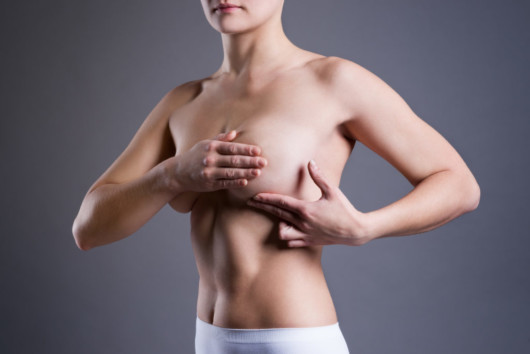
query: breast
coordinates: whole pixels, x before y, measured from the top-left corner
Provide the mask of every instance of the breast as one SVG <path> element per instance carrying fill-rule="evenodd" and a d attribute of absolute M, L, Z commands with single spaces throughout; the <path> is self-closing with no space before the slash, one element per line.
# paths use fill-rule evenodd
<path fill-rule="evenodd" d="M 337 112 L 333 105 L 313 104 L 324 100 L 320 91 L 300 89 L 309 85 L 299 79 L 296 84 L 284 81 L 278 86 L 255 97 L 237 99 L 229 97 L 221 90 L 205 90 L 194 101 L 175 112 L 170 119 L 170 127 L 177 149 L 177 154 L 185 153 L 201 140 L 210 139 L 220 133 L 234 129 L 239 132 L 234 142 L 258 145 L 262 150 L 262 156 L 267 159 L 268 165 L 263 168 L 261 175 L 250 180 L 247 186 L 227 190 L 223 192 L 234 202 L 244 202 L 256 194 L 262 192 L 281 193 L 307 200 L 317 200 L 321 193 L 308 174 L 307 163 L 314 158 L 322 169 L 330 172 L 334 182 L 338 185 L 341 170 L 351 149 L 336 129 Z M 177 210 L 189 210 L 200 195 L 196 193 L 183 193 L 170 204 Z M 183 207 L 178 207 L 178 201 L 182 201 Z"/>
<path fill-rule="evenodd" d="M 307 165 L 310 159 L 315 159 L 317 153 L 316 148 L 319 144 L 314 142 L 314 134 L 309 130 L 299 129 L 295 132 L 274 132 L 266 127 L 254 127 L 238 130 L 239 134 L 233 142 L 256 145 L 261 148 L 263 157 L 267 159 L 267 166 L 263 167 L 259 176 L 250 180 L 246 186 L 222 191 L 223 196 L 234 204 L 244 204 L 248 199 L 261 192 L 280 193 L 307 200 L 317 200 L 320 196 L 320 191 L 311 178 L 307 169 Z M 194 203 L 201 193 L 191 192 L 185 192 L 176 197 L 169 203 L 172 208 L 180 212 L 186 212 L 190 211 Z"/>
<path fill-rule="evenodd" d="M 314 142 L 315 137 L 310 129 L 298 128 L 295 132 L 286 130 L 282 131 L 274 131 L 270 128 L 256 126 L 251 129 L 241 129 L 240 133 L 234 142 L 258 145 L 262 150 L 262 156 L 267 159 L 268 164 L 263 169 L 259 177 L 250 180 L 247 186 L 240 188 L 227 190 L 227 194 L 234 200 L 246 201 L 257 193 L 266 192 L 287 194 L 302 199 L 312 200 L 320 198 L 320 191 L 312 181 L 307 169 L 307 165 L 310 159 L 315 158 L 316 150 L 319 144 Z"/>

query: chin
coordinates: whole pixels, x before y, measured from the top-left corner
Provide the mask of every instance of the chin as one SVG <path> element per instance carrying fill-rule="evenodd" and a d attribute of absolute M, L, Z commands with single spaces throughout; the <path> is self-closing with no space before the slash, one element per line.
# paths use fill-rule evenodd
<path fill-rule="evenodd" d="M 216 29 L 219 33 L 224 34 L 236 34 L 244 32 L 244 31 L 236 29 L 228 29 L 222 28 L 224 29 Z"/>
<path fill-rule="evenodd" d="M 247 32 L 253 29 L 249 26 L 245 26 L 240 23 L 219 23 L 212 27 L 218 32 L 224 34 L 235 34 Z"/>

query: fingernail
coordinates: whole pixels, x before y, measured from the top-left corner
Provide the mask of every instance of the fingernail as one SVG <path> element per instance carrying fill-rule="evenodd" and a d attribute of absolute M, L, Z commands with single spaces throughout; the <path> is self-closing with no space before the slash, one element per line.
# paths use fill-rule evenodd
<path fill-rule="evenodd" d="M 314 160 L 312 159 L 311 158 L 310 163 L 313 167 L 316 167 L 316 164 Z"/>
<path fill-rule="evenodd" d="M 252 197 L 252 199 L 257 200 L 261 200 L 261 197 L 258 195 L 256 195 Z"/>

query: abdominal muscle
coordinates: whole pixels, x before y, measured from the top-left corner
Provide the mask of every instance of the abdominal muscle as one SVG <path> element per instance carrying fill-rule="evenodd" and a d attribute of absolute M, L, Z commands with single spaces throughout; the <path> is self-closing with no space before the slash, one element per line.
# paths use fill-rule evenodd
<path fill-rule="evenodd" d="M 205 194 L 197 199 L 191 215 L 192 243 L 200 277 L 197 310 L 198 317 L 204 321 L 223 327 L 240 328 L 306 327 L 332 324 L 337 321 L 335 311 L 321 266 L 322 246 L 299 248 L 290 248 L 278 236 L 276 218 L 251 209 L 233 200 L 227 191 Z"/>
<path fill-rule="evenodd" d="M 191 240 L 200 277 L 197 310 L 198 317 L 203 321 L 226 328 L 267 328 L 323 326 L 337 322 L 336 312 L 326 283 L 321 265 L 322 246 L 295 248 L 288 247 L 287 242 L 278 238 L 278 218 L 272 215 L 246 205 L 246 201 L 258 192 L 273 192 L 286 194 L 305 200 L 317 200 L 321 192 L 308 175 L 306 164 L 312 156 L 295 148 L 287 152 L 273 146 L 267 147 L 262 139 L 263 156 L 270 162 L 261 175 L 242 188 L 182 196 L 194 202 L 191 214 Z M 247 139 L 240 138 L 237 142 L 252 143 Z"/>

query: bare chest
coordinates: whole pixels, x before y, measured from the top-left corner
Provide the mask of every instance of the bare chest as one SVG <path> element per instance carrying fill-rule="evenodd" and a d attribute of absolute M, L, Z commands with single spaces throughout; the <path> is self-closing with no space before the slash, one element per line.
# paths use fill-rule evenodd
<path fill-rule="evenodd" d="M 297 137 L 302 136 L 306 142 L 307 134 L 311 132 L 333 129 L 337 122 L 337 113 L 334 109 L 332 97 L 326 97 L 326 93 L 315 81 L 305 77 L 295 76 L 291 81 L 286 78 L 277 81 L 258 91 L 250 92 L 213 83 L 204 85 L 202 92 L 191 102 L 174 112 L 170 120 L 171 131 L 177 148 L 177 153 L 187 151 L 197 142 L 204 139 L 212 138 L 219 133 L 235 129 L 242 133 L 238 136 L 243 140 L 252 140 L 263 143 L 285 137 L 295 145 L 297 141 Z"/>
<path fill-rule="evenodd" d="M 233 141 L 257 145 L 262 148 L 262 154 L 268 161 L 268 165 L 263 171 L 261 176 L 253 181 L 240 193 L 242 197 L 248 197 L 260 191 L 282 192 L 300 196 L 316 195 L 319 190 L 304 189 L 302 181 L 308 180 L 307 163 L 310 159 L 315 159 L 321 168 L 330 170 L 337 184 L 344 164 L 351 151 L 351 144 L 340 134 L 340 111 L 335 102 L 315 80 L 302 75 L 277 80 L 263 89 L 253 92 L 234 91 L 217 84 L 205 85 L 202 91 L 194 100 L 173 113 L 170 119 L 170 127 L 177 154 L 184 153 L 201 140 L 214 138 L 219 133 L 237 129 L 240 135 Z"/>

